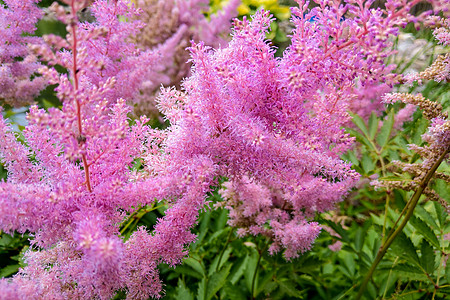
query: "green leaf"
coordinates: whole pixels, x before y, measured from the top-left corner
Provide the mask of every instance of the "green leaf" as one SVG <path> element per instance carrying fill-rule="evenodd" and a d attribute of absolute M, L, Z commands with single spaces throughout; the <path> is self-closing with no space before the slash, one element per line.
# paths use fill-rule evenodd
<path fill-rule="evenodd" d="M 197 239 L 195 243 L 191 246 L 193 248 L 191 249 L 195 249 L 199 246 L 200 246 L 208 231 L 208 227 L 210 223 L 211 217 L 211 213 L 209 212 L 202 215 L 200 224 L 199 229 L 199 234 L 197 235 Z"/>
<path fill-rule="evenodd" d="M 435 210 L 439 224 L 441 229 L 444 228 L 446 221 L 447 214 L 440 204 L 436 202 L 433 202 Z"/>
<path fill-rule="evenodd" d="M 419 265 L 419 259 L 415 248 L 413 244 L 409 238 L 402 232 L 400 232 L 396 237 L 393 242 L 391 246 L 394 252 L 395 252 L 401 257 L 405 256 L 402 254 L 406 254 L 406 258 L 410 261 L 415 263 Z"/>
<path fill-rule="evenodd" d="M 434 272 L 435 262 L 435 258 L 433 248 L 425 239 L 422 241 L 421 248 L 421 256 L 420 261 L 421 265 L 427 273 L 427 274 L 431 274 Z"/>
<path fill-rule="evenodd" d="M 391 134 L 394 122 L 394 112 L 392 109 L 388 114 L 388 116 L 386 120 L 384 120 L 383 124 L 377 137 L 376 138 L 377 143 L 383 148 L 385 147 L 389 139 L 390 135 Z"/>
<path fill-rule="evenodd" d="M 246 256 L 241 258 L 233 265 L 233 268 L 231 272 L 230 279 L 229 279 L 232 284 L 236 284 L 239 279 L 241 278 L 247 268 L 247 264 L 249 260 L 249 258 L 250 257 Z"/>
<path fill-rule="evenodd" d="M 181 274 L 188 275 L 186 276 L 191 276 L 198 279 L 202 279 L 204 276 L 191 268 L 187 266 L 182 265 L 175 267 L 175 272 Z"/>
<path fill-rule="evenodd" d="M 180 278 L 179 278 L 177 287 L 175 291 L 176 291 L 176 295 L 175 298 L 181 300 L 193 300 L 194 298 L 191 292 L 185 285 L 184 281 Z"/>
<path fill-rule="evenodd" d="M 269 294 L 278 287 L 278 283 L 273 281 L 271 282 L 270 282 L 264 286 L 264 292 L 267 294 Z"/>
<path fill-rule="evenodd" d="M 426 222 L 426 224 L 433 226 L 436 229 L 440 228 L 436 222 L 434 217 L 430 215 L 431 214 L 422 207 L 423 206 L 417 205 L 415 209 L 415 214 L 417 214 L 422 220 Z"/>
<path fill-rule="evenodd" d="M 258 253 L 255 249 L 251 248 L 252 252 L 249 256 L 248 262 L 247 263 L 247 267 L 244 272 L 245 282 L 247 288 L 250 292 L 252 289 L 252 282 L 254 273 L 257 266 L 258 257 Z"/>
<path fill-rule="evenodd" d="M 213 274 L 208 280 L 207 284 L 206 295 L 206 300 L 210 299 L 223 287 L 227 280 L 232 265 L 230 263 L 218 272 Z"/>
<path fill-rule="evenodd" d="M 445 274 L 447 279 L 447 282 L 450 283 L 450 263 L 447 263 L 446 266 L 445 270 Z"/>
<path fill-rule="evenodd" d="M 358 166 L 359 164 L 359 159 L 358 159 L 353 151 L 349 151 L 343 155 L 342 156 L 343 159 L 351 162 L 353 166 Z"/>
<path fill-rule="evenodd" d="M 411 140 L 413 144 L 415 144 L 419 145 L 423 143 L 422 139 L 422 135 L 425 133 L 428 127 L 428 120 L 424 118 L 420 118 L 416 121 L 415 122 L 414 127 L 412 131 L 412 138 Z"/>
<path fill-rule="evenodd" d="M 220 263 L 220 265 L 218 265 L 221 254 L 217 255 L 214 259 L 209 268 L 208 275 L 210 276 L 218 270 L 220 270 L 224 264 L 228 261 L 228 259 L 233 249 L 230 247 L 228 247 L 223 253 Z"/>
<path fill-rule="evenodd" d="M 400 279 L 405 278 L 412 280 L 427 281 L 428 277 L 423 273 L 423 271 L 416 267 L 411 265 L 405 264 L 399 264 L 392 268 L 392 271 L 399 275 Z"/>
<path fill-rule="evenodd" d="M 441 199 L 447 199 L 447 201 L 450 201 L 450 186 L 445 180 L 439 179 L 435 179 L 434 182 L 435 180 L 434 188 L 437 193 L 443 198 Z"/>
<path fill-rule="evenodd" d="M 203 278 L 200 283 L 198 289 L 197 296 L 197 300 L 204 300 L 206 299 L 207 281 L 206 277 L 203 277 Z"/>
<path fill-rule="evenodd" d="M 236 286 L 229 283 L 231 282 L 227 282 L 224 287 L 223 289 L 227 296 L 229 296 L 225 299 L 242 300 L 247 300 L 248 298 L 239 286 Z"/>
<path fill-rule="evenodd" d="M 15 273 L 19 270 L 20 265 L 19 264 L 15 264 L 13 265 L 9 265 L 1 269 L 0 270 L 0 278 L 7 277 L 14 274 Z"/>
<path fill-rule="evenodd" d="M 352 137 L 353 136 L 354 136 L 358 142 L 365 145 L 370 149 L 374 149 L 373 144 L 368 140 L 366 136 L 365 136 L 359 132 L 355 130 L 350 128 L 346 128 L 346 131 L 350 133 Z"/>
<path fill-rule="evenodd" d="M 369 119 L 369 138 L 372 140 L 374 140 L 376 134 L 378 129 L 378 119 L 375 113 L 373 111 Z"/>
<path fill-rule="evenodd" d="M 204 275 L 206 274 L 205 269 L 202 263 L 199 261 L 191 257 L 189 257 L 185 259 L 183 263 L 190 267 L 199 273 L 199 274 Z"/>
<path fill-rule="evenodd" d="M 362 248 L 364 243 L 365 233 L 362 227 L 358 227 L 355 234 L 355 249 L 358 253 L 360 252 Z"/>
<path fill-rule="evenodd" d="M 356 255 L 352 253 L 344 251 L 340 251 L 338 254 L 338 258 L 339 257 L 344 269 L 346 270 L 346 275 L 351 279 L 353 279 L 355 275 L 356 269 L 355 257 Z"/>
<path fill-rule="evenodd" d="M 285 281 L 278 281 L 278 284 L 281 290 L 282 291 L 288 295 L 292 297 L 298 298 L 301 299 L 303 298 L 302 294 L 295 286 L 294 282 L 290 281 L 291 280 L 287 280 Z"/>
<path fill-rule="evenodd" d="M 434 246 L 439 249 L 440 248 L 440 244 L 434 232 L 425 222 L 420 219 L 413 216 L 410 219 L 410 223 Z"/>
<path fill-rule="evenodd" d="M 364 121 L 360 116 L 356 114 L 352 114 L 352 122 L 360 129 L 363 134 L 367 137 L 369 136 L 369 133 L 367 129 L 366 125 Z"/>
<path fill-rule="evenodd" d="M 367 174 L 374 170 L 376 163 L 369 155 L 368 153 L 364 153 L 362 157 L 361 162 L 363 169 L 365 172 Z"/>
<path fill-rule="evenodd" d="M 262 278 L 258 277 L 257 285 L 256 289 L 256 293 L 253 295 L 256 297 L 258 296 L 260 292 L 264 291 L 267 285 L 272 282 L 272 280 L 276 272 L 276 270 L 272 270 L 264 275 Z"/>
<path fill-rule="evenodd" d="M 297 272 L 306 273 L 310 273 L 325 263 L 321 260 L 315 257 L 310 256 L 300 262 L 299 262 L 295 264 L 295 269 L 293 269 Z M 306 254 L 303 255 L 306 256 Z"/>
<path fill-rule="evenodd" d="M 219 216 L 216 219 L 214 223 L 215 227 L 214 229 L 215 231 L 224 230 L 227 232 L 228 232 L 229 228 L 227 225 L 228 219 L 228 210 L 224 209 L 221 209 L 220 212 Z"/>

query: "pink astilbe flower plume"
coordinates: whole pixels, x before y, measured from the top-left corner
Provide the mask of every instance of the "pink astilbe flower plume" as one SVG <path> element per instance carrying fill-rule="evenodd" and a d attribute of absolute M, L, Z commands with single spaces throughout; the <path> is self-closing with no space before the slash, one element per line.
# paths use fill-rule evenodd
<path fill-rule="evenodd" d="M 5 231 L 34 232 L 33 247 L 25 256 L 26 266 L 13 280 L 10 287 L 23 299 L 45 298 L 58 299 L 93 298 L 110 299 L 116 291 L 126 287 L 128 270 L 124 267 L 134 264 L 126 261 L 127 249 L 119 236 L 118 227 L 124 216 L 122 211 L 139 205 L 146 198 L 153 202 L 155 197 L 150 195 L 131 198 L 129 189 L 135 190 L 131 183 L 134 178 L 130 168 L 135 158 L 142 154 L 144 140 L 149 131 L 144 125 L 146 118 L 139 119 L 130 127 L 127 115 L 130 109 L 124 101 L 135 96 L 142 80 L 158 55 L 150 51 L 138 50 L 134 44 L 127 42 L 129 35 L 136 31 L 137 22 L 121 22 L 118 16 L 127 17 L 137 12 L 124 1 L 96 1 L 92 8 L 97 21 L 93 23 L 81 23 L 77 21 L 77 11 L 87 4 L 82 1 L 65 1 L 70 7 L 69 11 L 54 2 L 51 8 L 59 19 L 67 24 L 68 35 L 65 39 L 55 36 L 44 36 L 45 44 L 32 47 L 34 52 L 48 62 L 48 67 L 41 67 L 40 71 L 51 84 L 57 84 L 56 93 L 63 104 L 62 109 L 51 108 L 46 111 L 32 106 L 27 118 L 29 123 L 23 133 L 27 147 L 18 142 L 9 127 L 2 118 L 0 124 L 1 145 L 0 156 L 8 172 L 8 181 L 0 183 L 0 226 Z M 59 74 L 52 66 L 58 64 L 69 70 L 69 74 Z M 157 296 L 162 286 L 156 282 L 156 287 L 152 287 L 150 295 Z M 151 194 L 163 198 L 156 188 Z"/>
<path fill-rule="evenodd" d="M 339 92 L 329 83 L 324 90 L 312 89 L 307 92 L 310 99 L 297 96 L 298 87 L 290 83 L 291 74 L 290 69 L 292 57 L 289 52 L 280 60 L 274 57 L 274 50 L 264 38 L 271 21 L 269 12 L 260 12 L 250 21 L 235 21 L 233 38 L 228 47 L 214 51 L 200 43 L 192 46 L 193 75 L 184 82 L 185 94 L 168 89 L 163 91 L 159 105 L 172 124 L 166 144 L 166 150 L 173 157 L 170 161 L 181 165 L 193 156 L 206 155 L 215 163 L 217 174 L 229 178 L 236 183 L 238 190 L 245 189 L 244 178 L 246 183 L 265 186 L 282 194 L 282 198 L 276 206 L 272 203 L 270 192 L 264 198 L 256 194 L 241 199 L 245 218 L 250 217 L 258 219 L 258 213 L 265 214 L 256 225 L 262 227 L 267 220 L 272 220 L 278 231 L 272 233 L 275 243 L 287 248 L 286 257 L 295 257 L 297 252 L 307 250 L 318 233 L 319 225 L 308 224 L 306 220 L 316 212 L 329 209 L 342 198 L 357 179 L 357 174 L 345 163 L 338 158 L 338 154 L 352 145 L 352 140 L 340 127 L 348 117 L 345 108 L 346 98 L 352 97 Z M 297 237 L 290 239 L 282 237 L 280 229 L 284 226 L 299 230 Z M 254 226 L 249 232 L 254 234 L 261 233 Z M 259 201 L 265 201 L 263 206 Z M 273 250 L 280 249 L 274 246 Z"/>
<path fill-rule="evenodd" d="M 285 249 L 284 256 L 289 259 L 308 249 L 321 228 L 315 223 L 306 223 L 314 213 L 328 210 L 343 197 L 355 182 L 357 175 L 338 159 L 339 154 L 351 147 L 352 141 L 341 127 L 349 121 L 348 110 L 353 110 L 360 95 L 355 84 L 369 88 L 382 82 L 395 83 L 395 76 L 391 74 L 392 66 L 385 66 L 384 59 L 392 52 L 384 50 L 390 46 L 389 37 L 397 32 L 396 26 L 403 25 L 414 2 L 400 8 L 393 2 L 388 3 L 386 11 L 370 9 L 371 2 L 349 1 L 342 5 L 338 2 L 318 1 L 319 6 L 308 12 L 308 3 L 300 1 L 300 8 L 293 10 L 294 31 L 291 45 L 280 60 L 273 58 L 273 50 L 263 38 L 271 21 L 267 12 L 259 13 L 250 23 L 246 20 L 236 22 L 232 41 L 228 48 L 211 52 L 199 45 L 194 50 L 195 74 L 185 84 L 189 100 L 175 100 L 176 108 L 181 104 L 188 110 L 199 111 L 195 116 L 203 120 L 204 132 L 202 142 L 208 135 L 224 141 L 216 143 L 226 150 L 214 153 L 214 157 L 227 160 L 222 164 L 230 181 L 221 192 L 226 200 L 222 205 L 230 209 L 230 224 L 239 228 L 239 235 L 263 234 L 273 241 L 270 251 L 275 252 Z M 170 120 L 181 127 L 180 116 L 170 111 Z M 210 145 L 201 147 L 211 151 L 215 147 Z M 281 228 L 286 228 L 290 233 L 284 236 Z M 162 103 L 161 107 L 165 108 L 171 104 Z"/>
<path fill-rule="evenodd" d="M 40 38 L 29 36 L 36 30 L 35 25 L 42 14 L 37 4 L 41 0 L 7 0 L 0 2 L 0 105 L 3 101 L 9 104 L 17 107 L 30 104 L 33 100 L 46 85 L 44 78 L 38 76 L 34 76 L 40 66 L 35 57 L 29 51 L 27 47 L 27 43 L 41 43 Z"/>

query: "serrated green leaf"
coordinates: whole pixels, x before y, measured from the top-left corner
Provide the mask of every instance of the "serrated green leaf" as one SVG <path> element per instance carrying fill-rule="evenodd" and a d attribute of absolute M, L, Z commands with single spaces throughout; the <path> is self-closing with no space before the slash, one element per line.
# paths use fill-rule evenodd
<path fill-rule="evenodd" d="M 256 289 L 256 293 L 253 295 L 256 297 L 264 290 L 266 285 L 271 282 L 276 272 L 277 271 L 273 270 L 263 275 L 262 278 L 258 278 Z M 281 275 L 279 274 L 278 274 L 276 275 Z"/>
<path fill-rule="evenodd" d="M 214 231 L 224 230 L 227 232 L 231 229 L 227 226 L 228 218 L 228 211 L 224 209 L 223 209 L 219 211 L 221 212 L 220 213 L 218 217 L 216 217 L 214 224 Z"/>
<path fill-rule="evenodd" d="M 439 221 L 440 229 L 444 228 L 446 221 L 447 214 L 446 212 L 439 203 L 433 201 L 434 207 L 438 221 Z"/>
<path fill-rule="evenodd" d="M 424 274 L 422 270 L 418 267 L 408 264 L 400 263 L 402 264 L 396 264 L 395 266 L 387 267 L 379 267 L 380 271 L 390 271 L 405 272 L 417 274 Z"/>
<path fill-rule="evenodd" d="M 420 219 L 413 216 L 410 219 L 410 223 L 434 246 L 439 249 L 440 248 L 440 244 L 434 232 L 425 222 Z"/>
<path fill-rule="evenodd" d="M 359 165 L 359 159 L 358 159 L 353 151 L 349 151 L 343 155 L 342 158 L 347 161 L 350 161 L 354 167 Z"/>
<path fill-rule="evenodd" d="M 374 140 L 376 134 L 378 129 L 378 119 L 375 113 L 373 111 L 370 116 L 368 125 L 369 124 L 368 128 L 369 134 L 369 138 L 372 140 Z"/>
<path fill-rule="evenodd" d="M 299 299 L 303 299 L 302 292 L 297 289 L 294 283 L 294 282 L 288 280 L 286 281 L 278 281 L 278 284 L 281 290 L 282 291 L 286 294 L 292 297 L 298 298 Z"/>
<path fill-rule="evenodd" d="M 385 147 L 388 141 L 392 131 L 394 122 L 394 112 L 392 109 L 388 114 L 387 119 L 383 121 L 383 125 L 380 129 L 379 133 L 376 138 L 377 144 L 383 148 Z"/>
<path fill-rule="evenodd" d="M 376 299 L 377 294 L 378 290 L 374 285 L 372 282 L 369 282 L 367 286 L 366 295 L 369 295 L 369 299 Z"/>
<path fill-rule="evenodd" d="M 450 201 L 450 186 L 445 180 L 439 179 L 435 179 L 434 188 L 436 192 L 440 195 L 442 199 L 447 199 L 445 200 Z"/>
<path fill-rule="evenodd" d="M 427 274 L 431 274 L 434 272 L 435 262 L 435 257 L 433 249 L 433 248 L 425 239 L 422 241 L 421 248 L 421 254 L 420 261 L 421 265 L 427 273 Z"/>
<path fill-rule="evenodd" d="M 207 233 L 211 218 L 211 213 L 206 213 L 202 216 L 199 228 L 199 234 L 197 235 L 197 239 L 194 244 L 191 245 L 192 249 L 196 249 L 201 244 Z"/>
<path fill-rule="evenodd" d="M 195 259 L 191 257 L 187 257 L 183 262 L 185 264 L 190 267 L 194 270 L 198 272 L 199 274 L 204 275 L 206 274 L 205 269 L 203 265 L 200 261 Z"/>
<path fill-rule="evenodd" d="M 247 266 L 247 267 L 244 272 L 245 281 L 247 289 L 250 291 L 252 290 L 252 282 L 254 273 L 257 266 L 258 257 L 258 253 L 255 249 L 251 248 L 252 252 L 248 259 Z"/>
<path fill-rule="evenodd" d="M 361 159 L 361 163 L 362 167 L 366 174 L 367 174 L 374 170 L 376 163 L 369 155 L 368 153 L 364 153 Z"/>
<path fill-rule="evenodd" d="M 360 129 L 363 134 L 367 137 L 369 136 L 369 134 L 368 130 L 364 121 L 360 116 L 356 114 L 352 114 L 352 122 Z"/>
<path fill-rule="evenodd" d="M 15 273 L 19 270 L 20 265 L 19 264 L 15 264 L 13 265 L 9 265 L 1 269 L 0 270 L 0 278 L 7 277 Z"/>
<path fill-rule="evenodd" d="M 364 135 L 357 131 L 350 128 L 347 128 L 346 131 L 350 133 L 352 137 L 353 135 L 359 143 L 366 145 L 369 149 L 373 149 L 373 145 Z"/>
<path fill-rule="evenodd" d="M 238 300 L 247 300 L 246 293 L 238 286 L 233 285 L 228 282 L 227 282 L 224 287 L 223 289 L 227 296 L 228 296 L 227 299 Z"/>
<path fill-rule="evenodd" d="M 13 238 L 11 235 L 6 234 L 2 234 L 0 240 L 0 246 L 4 246 L 2 247 L 8 246 L 11 242 L 12 244 Z"/>
<path fill-rule="evenodd" d="M 447 282 L 450 283 L 450 263 L 447 263 L 446 266 L 445 270 L 445 274 L 447 279 Z"/>
<path fill-rule="evenodd" d="M 402 254 L 406 254 L 406 258 L 410 261 L 415 263 L 419 265 L 420 264 L 418 256 L 415 248 L 409 237 L 408 237 L 402 232 L 400 232 L 394 240 L 394 241 L 391 246 L 394 252 L 395 252 L 401 257 L 405 256 Z"/>
<path fill-rule="evenodd" d="M 229 264 L 226 266 L 218 272 L 213 274 L 212 276 L 208 278 L 207 283 L 206 296 L 206 300 L 208 300 L 212 298 L 223 286 L 226 282 L 231 268 L 231 264 Z"/>
<path fill-rule="evenodd" d="M 233 269 L 231 271 L 230 277 L 230 281 L 233 285 L 237 283 L 237 282 L 242 276 L 247 268 L 247 265 L 249 258 L 250 257 L 246 256 L 241 258 L 233 265 Z"/>
<path fill-rule="evenodd" d="M 197 295 L 197 300 L 204 300 L 206 299 L 207 281 L 206 277 L 203 277 L 203 278 L 200 283 L 198 288 Z"/>
<path fill-rule="evenodd" d="M 427 281 L 428 277 L 418 268 L 411 265 L 401 264 L 396 266 L 391 270 L 394 272 L 398 275 L 400 279 L 405 278 L 412 280 Z"/>
<path fill-rule="evenodd" d="M 223 252 L 223 256 L 222 254 L 217 255 L 214 259 L 209 268 L 208 275 L 209 276 L 211 276 L 216 271 L 221 269 L 223 265 L 227 262 L 230 255 L 233 249 L 230 247 L 229 247 Z M 220 265 L 218 265 L 219 261 L 220 258 Z"/>
<path fill-rule="evenodd" d="M 271 282 L 270 282 L 264 286 L 264 292 L 267 294 L 269 294 L 278 287 L 278 283 L 273 281 Z"/>
<path fill-rule="evenodd" d="M 413 144 L 415 144 L 420 145 L 422 142 L 422 136 L 426 131 L 428 127 L 428 120 L 424 118 L 419 118 L 416 122 L 415 120 L 415 125 L 412 131 L 412 135 L 411 140 Z"/>
<path fill-rule="evenodd" d="M 417 205 L 415 209 L 415 214 L 417 214 L 426 224 L 430 225 L 436 229 L 440 228 L 436 222 L 434 217 L 430 215 L 431 214 L 420 205 Z"/>
<path fill-rule="evenodd" d="M 400 156 L 398 151 L 394 151 L 393 149 L 387 149 L 388 156 L 390 161 L 399 160 L 401 160 Z M 382 156 L 383 157 L 384 157 L 383 153 Z"/>
<path fill-rule="evenodd" d="M 175 291 L 176 293 L 176 299 L 181 300 L 193 300 L 194 298 L 190 290 L 185 286 L 184 281 L 179 278 L 177 287 Z"/>
<path fill-rule="evenodd" d="M 338 255 L 340 258 L 343 265 L 348 272 L 347 273 L 350 279 L 351 278 L 352 279 L 355 275 L 356 268 L 355 257 L 353 253 L 342 251 L 341 250 L 338 254 Z"/>
<path fill-rule="evenodd" d="M 363 228 L 359 227 L 358 228 L 355 233 L 355 249 L 358 253 L 361 252 L 362 246 L 363 248 L 364 242 L 365 232 L 363 232 Z"/>
<path fill-rule="evenodd" d="M 227 227 L 226 229 L 216 230 L 214 228 L 214 233 L 209 237 L 207 243 L 211 243 L 212 242 L 221 236 L 226 234 L 227 233 L 229 229 Z"/>
<path fill-rule="evenodd" d="M 315 257 L 311 257 L 311 256 L 301 262 L 297 263 L 296 262 L 295 271 L 297 272 L 308 273 L 320 267 L 320 266 L 325 262 Z"/>
<path fill-rule="evenodd" d="M 175 272 L 189 276 L 191 276 L 198 279 L 202 279 L 204 276 L 191 268 L 187 266 L 181 265 L 176 267 Z"/>

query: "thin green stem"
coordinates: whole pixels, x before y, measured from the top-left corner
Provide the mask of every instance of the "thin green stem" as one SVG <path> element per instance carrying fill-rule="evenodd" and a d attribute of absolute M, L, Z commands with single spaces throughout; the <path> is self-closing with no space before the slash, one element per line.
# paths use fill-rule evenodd
<path fill-rule="evenodd" d="M 354 285 L 343 294 L 337 299 L 335 300 L 338 300 L 345 299 L 343 298 L 353 290 L 355 289 L 357 285 L 356 284 Z"/>
<path fill-rule="evenodd" d="M 446 149 L 439 158 L 432 166 L 420 183 L 418 188 L 409 201 L 410 204 L 405 215 L 405 216 L 399 226 L 388 237 L 384 244 L 380 248 L 374 262 L 372 264 L 364 280 L 356 297 L 357 300 L 361 299 L 362 295 L 364 292 L 370 279 L 371 279 L 374 272 L 377 266 L 380 262 L 386 253 L 388 249 L 398 235 L 403 229 L 413 214 L 415 208 L 422 194 L 435 172 L 442 162 L 450 150 L 450 149 Z"/>
<path fill-rule="evenodd" d="M 434 300 L 436 295 L 437 290 L 439 287 L 439 283 L 440 279 L 441 271 L 444 265 L 444 252 L 442 248 L 441 249 L 441 255 L 440 262 L 439 266 L 437 270 L 437 277 L 434 291 L 433 292 L 432 300 Z M 444 233 L 442 229 L 440 231 L 440 245 L 443 245 Z"/>
<path fill-rule="evenodd" d="M 384 243 L 386 236 L 385 234 L 387 221 L 388 215 L 388 211 L 390 200 L 390 194 L 392 191 L 390 190 L 386 190 L 387 194 L 385 208 L 384 220 L 383 224 L 382 233 L 382 243 Z"/>
<path fill-rule="evenodd" d="M 261 250 L 258 248 L 257 247 L 258 255 L 259 253 L 258 259 L 253 276 L 252 281 L 251 293 L 252 299 L 255 299 L 256 297 L 256 295 L 254 295 L 255 291 L 256 278 L 258 269 L 259 267 L 262 256 L 263 251 L 265 251 L 265 249 Z"/>
<path fill-rule="evenodd" d="M 231 235 L 233 231 L 233 229 L 230 229 L 230 231 L 228 235 L 226 243 L 221 252 L 216 268 L 216 272 L 218 271 L 220 266 L 221 262 L 222 259 L 226 249 L 230 241 Z"/>
<path fill-rule="evenodd" d="M 145 214 L 164 206 L 164 204 L 155 207 L 156 202 L 154 202 L 151 207 L 146 208 L 142 208 L 138 209 L 131 214 L 128 218 L 128 221 L 120 231 L 120 233 L 122 236 L 131 225 L 135 223 L 137 224 L 138 222 Z"/>
<path fill-rule="evenodd" d="M 396 221 L 392 227 L 390 231 L 387 236 L 393 235 L 391 234 L 394 232 L 397 225 L 402 216 L 407 212 L 409 207 L 410 207 L 410 201 L 408 201 L 398 217 Z"/>
<path fill-rule="evenodd" d="M 387 291 L 389 285 L 389 281 L 391 277 L 393 269 L 390 270 L 390 271 L 387 279 L 385 288 L 382 299 L 385 299 Z M 397 256 L 393 264 L 393 268 L 395 266 L 399 258 L 398 256 Z"/>

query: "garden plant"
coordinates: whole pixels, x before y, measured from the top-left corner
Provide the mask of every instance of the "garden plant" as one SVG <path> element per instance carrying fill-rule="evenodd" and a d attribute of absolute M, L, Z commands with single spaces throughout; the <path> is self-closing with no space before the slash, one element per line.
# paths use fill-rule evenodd
<path fill-rule="evenodd" d="M 391 299 L 444 299 L 450 296 L 450 119 L 450 0 L 344 0 L 289 1 L 217 0 L 1 0 L 0 11 L 0 299 Z"/>

